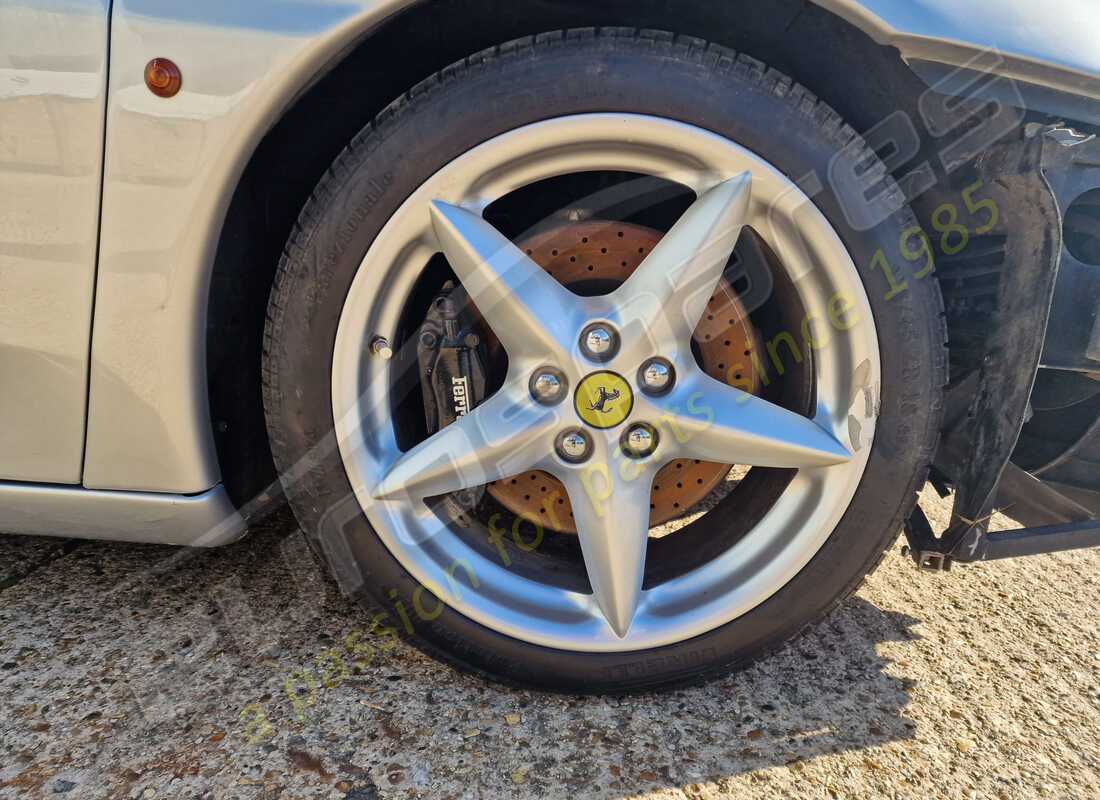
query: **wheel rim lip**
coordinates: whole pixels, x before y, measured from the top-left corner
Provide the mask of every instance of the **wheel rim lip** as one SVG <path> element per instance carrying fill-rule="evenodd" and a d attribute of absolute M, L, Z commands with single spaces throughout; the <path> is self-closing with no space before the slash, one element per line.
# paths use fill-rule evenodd
<path fill-rule="evenodd" d="M 822 547 L 847 509 L 863 475 L 873 442 L 881 364 L 871 309 L 854 263 L 834 230 L 803 192 L 764 159 L 726 138 L 687 124 L 643 114 L 584 114 L 542 121 L 502 134 L 457 157 L 415 190 L 383 227 L 362 260 L 341 314 L 333 357 L 332 392 L 335 429 L 342 461 L 361 509 L 390 552 L 413 577 L 453 609 L 495 631 L 533 644 L 579 652 L 624 652 L 672 644 L 704 633 L 740 617 L 781 590 Z M 393 361 L 372 360 L 364 343 L 372 330 L 393 331 L 418 271 L 436 251 L 427 202 L 436 198 L 480 212 L 499 196 L 544 178 L 588 170 L 615 170 L 657 176 L 686 185 L 698 194 L 723 179 L 748 170 L 753 174 L 753 210 L 748 224 L 766 240 L 790 274 L 806 311 L 827 320 L 827 299 L 842 291 L 860 322 L 815 353 L 819 413 L 815 419 L 854 452 L 847 465 L 799 470 L 785 491 L 749 534 L 715 559 L 686 574 L 644 591 L 632 627 L 623 639 L 613 634 L 591 596 L 528 580 L 479 554 L 424 504 L 371 498 L 369 490 L 399 454 L 391 419 L 388 392 Z M 579 426 L 566 403 L 554 409 L 562 429 Z M 632 419 L 644 419 L 649 400 L 638 390 Z M 513 361 L 509 375 L 529 374 L 541 364 Z"/>

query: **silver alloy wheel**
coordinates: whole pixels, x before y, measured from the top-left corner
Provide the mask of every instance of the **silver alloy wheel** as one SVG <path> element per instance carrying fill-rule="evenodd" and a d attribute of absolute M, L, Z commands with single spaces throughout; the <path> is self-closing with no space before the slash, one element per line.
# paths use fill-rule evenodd
<path fill-rule="evenodd" d="M 333 359 L 333 409 L 340 452 L 358 501 L 375 531 L 406 570 L 452 608 L 494 630 L 533 644 L 584 652 L 627 651 L 676 643 L 721 626 L 757 606 L 789 582 L 830 536 L 856 491 L 869 457 L 877 412 L 880 366 L 876 332 L 859 273 L 833 228 L 799 188 L 760 157 L 720 136 L 683 123 L 637 114 L 585 114 L 532 124 L 492 139 L 449 163 L 413 193 L 378 234 L 358 270 L 342 312 Z M 642 173 L 681 183 L 696 193 L 697 200 L 625 283 L 609 295 L 580 298 L 565 289 L 481 218 L 489 203 L 519 188 L 557 175 L 594 170 Z M 395 332 L 405 303 L 424 265 L 441 251 L 508 353 L 509 371 L 503 387 L 467 415 L 405 453 L 398 447 L 389 398 L 394 361 L 371 359 L 366 344 L 372 331 Z M 802 332 L 812 345 L 816 412 L 811 420 L 721 383 L 702 373 L 692 354 L 689 340 L 744 225 L 764 238 L 788 271 L 807 316 Z M 751 532 L 715 559 L 679 577 L 642 590 L 652 477 L 662 465 L 678 458 L 798 469 L 787 488 Z M 592 595 L 533 581 L 484 556 L 427 505 L 424 499 L 531 470 L 542 469 L 560 479 L 570 495 Z M 549 365 L 561 371 L 572 388 L 598 370 L 635 380 L 640 365 L 656 355 L 672 363 L 677 381 L 669 393 L 651 397 L 632 384 L 634 406 L 623 424 L 603 430 L 585 424 L 571 402 L 549 407 L 535 402 L 529 388 L 533 373 Z M 624 458 L 618 443 L 626 425 L 646 422 L 658 430 L 656 451 L 643 459 Z M 619 349 L 598 364 L 581 350 L 581 332 L 596 322 L 619 332 Z M 582 464 L 569 463 L 554 448 L 561 431 L 582 426 L 592 440 L 592 453 Z"/>

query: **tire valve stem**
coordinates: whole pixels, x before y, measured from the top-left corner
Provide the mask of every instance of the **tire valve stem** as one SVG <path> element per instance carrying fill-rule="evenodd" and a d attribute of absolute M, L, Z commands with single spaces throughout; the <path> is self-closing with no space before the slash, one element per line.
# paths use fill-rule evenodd
<path fill-rule="evenodd" d="M 387 339 L 381 336 L 376 336 L 371 340 L 370 347 L 371 354 L 385 360 L 392 358 L 393 353 L 392 349 Z"/>

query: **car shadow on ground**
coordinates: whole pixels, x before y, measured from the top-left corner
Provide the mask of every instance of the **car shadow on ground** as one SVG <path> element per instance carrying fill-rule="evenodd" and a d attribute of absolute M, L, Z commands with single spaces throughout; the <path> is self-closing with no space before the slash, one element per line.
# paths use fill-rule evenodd
<path fill-rule="evenodd" d="M 910 698 L 901 654 L 917 620 L 855 597 L 780 651 L 740 672 L 702 686 L 666 693 L 607 698 L 568 696 L 505 688 L 452 671 L 371 625 L 370 615 L 349 602 L 320 572 L 289 518 L 281 514 L 235 545 L 210 552 L 100 543 L 69 545 L 36 538 L 0 541 L 0 564 L 9 564 L 0 604 L 0 797 L 45 794 L 72 785 L 81 797 L 115 797 L 175 786 L 166 796 L 234 798 L 280 797 L 477 796 L 613 797 L 724 779 L 798 763 L 825 754 L 866 748 L 912 737 L 913 725 L 902 713 Z"/>

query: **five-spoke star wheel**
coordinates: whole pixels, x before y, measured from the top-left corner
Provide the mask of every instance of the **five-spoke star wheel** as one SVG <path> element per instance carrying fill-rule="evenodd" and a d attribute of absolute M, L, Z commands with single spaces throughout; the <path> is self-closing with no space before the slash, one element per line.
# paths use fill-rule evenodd
<path fill-rule="evenodd" d="M 272 454 L 303 534 L 347 595 L 360 601 L 371 617 L 362 644 L 390 632 L 450 664 L 514 684 L 573 693 L 649 691 L 705 680 L 767 654 L 846 599 L 897 538 L 934 456 L 942 423 L 947 357 L 940 282 L 893 263 L 902 291 L 891 291 L 878 261 L 891 260 L 917 222 L 875 154 L 833 110 L 775 70 L 718 46 L 674 33 L 615 27 L 546 32 L 468 58 L 420 86 L 349 143 L 318 187 L 277 270 L 264 338 L 264 401 Z M 836 177 L 867 176 L 866 192 Z"/>
<path fill-rule="evenodd" d="M 509 355 L 511 370 L 503 388 L 478 407 L 396 459 L 372 491 L 374 498 L 418 500 L 477 486 L 535 468 L 551 473 L 566 487 L 574 512 L 587 575 L 596 601 L 611 629 L 621 638 L 629 631 L 641 598 L 649 528 L 650 493 L 654 475 L 665 463 L 680 458 L 797 469 L 835 466 L 850 461 L 851 453 L 831 432 L 814 421 L 710 378 L 697 364 L 691 349 L 691 336 L 727 264 L 748 217 L 754 178 L 748 171 L 719 182 L 699 197 L 626 282 L 609 294 L 589 299 L 572 294 L 476 213 L 438 199 L 430 203 L 432 226 L 448 262 Z M 562 392 L 551 394 L 530 388 L 546 385 L 552 373 L 579 392 L 587 385 L 595 387 L 570 408 Z M 655 360 L 668 367 L 657 392 L 619 377 L 642 374 Z M 588 434 L 587 447 L 558 435 L 578 426 Z"/>
<path fill-rule="evenodd" d="M 631 651 L 684 641 L 731 621 L 776 593 L 811 559 L 839 522 L 860 482 L 874 433 L 880 365 L 874 325 L 858 271 L 831 225 L 794 184 L 758 156 L 726 139 L 682 123 L 639 115 L 587 114 L 540 122 L 503 134 L 463 154 L 416 188 L 372 241 L 345 299 L 332 364 L 332 399 L 337 445 L 358 506 L 387 549 L 424 589 L 472 621 L 517 640 L 574 653 Z M 618 175 L 645 174 L 690 193 L 691 199 L 663 224 L 665 232 L 614 285 L 580 292 L 562 285 L 492 221 L 489 206 L 548 179 L 594 168 Z M 747 393 L 704 372 L 692 347 L 716 286 L 727 283 L 732 254 L 748 230 L 772 251 L 795 302 L 789 330 L 814 332 L 814 345 L 793 368 L 811 389 L 802 401 Z M 433 434 L 411 436 L 403 422 L 416 408 L 395 414 L 395 389 L 417 362 L 404 327 L 427 264 L 441 259 L 472 305 L 504 355 L 492 390 L 468 413 Z M 768 491 L 746 502 L 745 521 L 736 532 L 664 536 L 650 531 L 650 511 L 658 470 L 694 463 L 750 467 Z M 567 514 L 576 539 L 546 518 L 499 514 L 476 499 L 487 484 L 508 485 L 514 494 Z M 730 504 L 748 496 L 738 489 L 699 521 L 729 519 Z M 378 335 L 393 343 L 393 358 L 379 358 L 370 347 Z M 842 317 L 844 330 L 830 337 L 828 323 Z M 591 213 L 600 218 L 599 196 Z"/>

